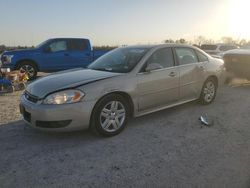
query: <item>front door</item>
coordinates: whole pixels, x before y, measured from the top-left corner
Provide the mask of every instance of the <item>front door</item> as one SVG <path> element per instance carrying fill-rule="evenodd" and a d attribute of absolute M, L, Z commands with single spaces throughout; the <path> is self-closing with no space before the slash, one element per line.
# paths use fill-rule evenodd
<path fill-rule="evenodd" d="M 171 48 L 162 48 L 164 49 L 159 49 L 152 54 L 146 62 L 145 66 L 141 72 L 137 74 L 137 81 L 138 101 L 139 111 L 144 111 L 153 109 L 157 107 L 161 107 L 175 103 L 178 99 L 179 95 L 179 73 L 175 66 L 172 50 Z"/>
<path fill-rule="evenodd" d="M 40 55 L 41 62 L 40 65 L 42 70 L 51 71 L 55 71 L 68 69 L 69 68 L 68 64 L 69 65 L 70 58 L 69 57 L 67 44 L 67 40 L 61 39 L 57 39 L 59 40 L 54 40 L 47 45 L 43 50 L 43 51 Z"/>

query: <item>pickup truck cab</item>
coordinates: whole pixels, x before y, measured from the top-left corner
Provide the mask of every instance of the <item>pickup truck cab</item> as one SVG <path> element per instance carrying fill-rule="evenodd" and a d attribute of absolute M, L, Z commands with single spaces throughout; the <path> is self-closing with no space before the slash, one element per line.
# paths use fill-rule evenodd
<path fill-rule="evenodd" d="M 30 79 L 34 79 L 36 76 L 38 71 L 45 72 L 52 72 L 82 67 L 86 67 L 95 60 L 107 52 L 107 50 L 102 50 L 94 51 L 89 40 L 80 38 L 56 38 L 52 39 L 49 39 L 32 49 L 21 50 L 9 51 L 3 53 L 1 57 L 2 70 L 6 69 L 15 70 L 20 70 L 24 71 L 28 74 Z"/>

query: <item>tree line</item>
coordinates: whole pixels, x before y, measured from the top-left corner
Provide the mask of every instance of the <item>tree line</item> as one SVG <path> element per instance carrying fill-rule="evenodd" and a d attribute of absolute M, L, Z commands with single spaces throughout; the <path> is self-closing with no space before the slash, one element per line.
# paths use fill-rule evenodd
<path fill-rule="evenodd" d="M 170 38 L 163 41 L 165 43 L 172 43 L 187 44 L 194 45 L 198 47 L 199 47 L 204 44 L 209 44 L 222 43 L 233 44 L 241 47 L 242 46 L 250 44 L 250 40 L 244 39 L 235 39 L 232 37 L 223 37 L 218 41 L 212 40 L 214 39 L 207 38 L 203 36 L 200 36 L 196 37 L 192 40 L 188 40 L 184 38 L 182 38 L 175 40 Z M 5 51 L 15 50 L 18 49 L 23 49 L 34 48 L 34 46 L 14 46 L 10 47 L 5 45 L 0 45 L 0 54 Z M 94 46 L 93 49 L 96 50 L 111 50 L 116 48 L 119 46 L 115 46 L 104 45 L 100 46 Z"/>
<path fill-rule="evenodd" d="M 164 40 L 164 43 L 173 43 L 188 44 L 198 46 L 198 47 L 204 44 L 210 44 L 221 43 L 232 44 L 242 47 L 240 46 L 244 46 L 250 44 L 250 40 L 244 39 L 235 39 L 232 37 L 221 37 L 221 39 L 217 41 L 209 38 L 207 38 L 203 36 L 197 36 L 199 37 L 195 37 L 194 40 L 187 40 L 183 38 L 177 39 L 178 40 L 168 39 Z"/>

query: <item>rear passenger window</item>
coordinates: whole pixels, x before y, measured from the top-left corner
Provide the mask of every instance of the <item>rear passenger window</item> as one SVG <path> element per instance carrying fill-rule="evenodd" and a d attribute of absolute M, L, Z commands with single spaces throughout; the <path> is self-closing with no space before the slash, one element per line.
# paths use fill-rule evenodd
<path fill-rule="evenodd" d="M 84 40 L 80 40 L 74 39 L 76 40 L 69 40 L 68 45 L 68 49 L 71 51 L 82 51 L 86 49 L 87 47 L 86 41 Z"/>
<path fill-rule="evenodd" d="M 193 49 L 187 48 L 175 48 L 176 50 L 176 54 L 179 61 L 180 66 L 181 65 L 185 65 L 188 64 L 197 63 L 198 61 L 198 59 Z"/>
<path fill-rule="evenodd" d="M 208 61 L 208 57 L 202 53 L 196 50 L 197 55 L 199 60 L 199 62 L 204 62 Z"/>
<path fill-rule="evenodd" d="M 152 64 L 156 64 L 160 67 L 162 68 L 166 68 L 174 66 L 174 62 L 172 50 L 171 48 L 163 48 L 165 49 L 160 49 L 156 51 L 156 52 L 152 54 L 150 58 L 148 59 L 147 64 L 147 65 Z"/>

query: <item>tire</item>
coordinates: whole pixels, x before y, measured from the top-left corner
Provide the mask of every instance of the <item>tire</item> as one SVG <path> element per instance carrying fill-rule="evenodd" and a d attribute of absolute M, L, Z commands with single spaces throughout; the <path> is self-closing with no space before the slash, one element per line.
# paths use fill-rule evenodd
<path fill-rule="evenodd" d="M 18 66 L 17 68 L 18 70 L 26 72 L 28 74 L 29 80 L 34 80 L 36 78 L 37 74 L 37 67 L 34 63 L 27 61 L 23 61 L 25 62 L 21 62 Z"/>
<path fill-rule="evenodd" d="M 125 127 L 127 123 L 129 116 L 130 112 L 129 111 L 129 107 L 127 101 L 121 95 L 115 94 L 111 94 L 101 99 L 96 105 L 96 106 L 93 111 L 91 121 L 91 130 L 95 132 L 104 136 L 113 136 L 119 134 Z"/>
<path fill-rule="evenodd" d="M 216 96 L 217 90 L 217 85 L 218 85 L 215 79 L 211 78 L 210 78 L 206 80 L 204 84 L 201 92 L 200 99 L 201 104 L 206 105 L 207 105 L 213 102 Z"/>

